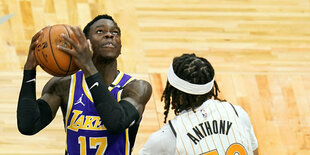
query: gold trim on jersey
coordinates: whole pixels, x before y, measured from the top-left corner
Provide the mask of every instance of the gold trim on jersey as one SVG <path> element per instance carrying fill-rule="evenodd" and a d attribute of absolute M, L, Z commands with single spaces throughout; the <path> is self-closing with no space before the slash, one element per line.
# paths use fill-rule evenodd
<path fill-rule="evenodd" d="M 126 85 L 133 80 L 135 79 L 132 77 L 129 79 L 128 80 L 124 85 L 125 86 Z"/>
<path fill-rule="evenodd" d="M 91 95 L 88 87 L 86 85 L 85 76 L 83 73 L 82 81 L 82 85 L 83 91 L 86 95 L 88 99 L 92 102 L 93 102 L 93 99 Z"/>
<path fill-rule="evenodd" d="M 121 95 L 123 90 L 122 88 L 119 92 L 118 90 L 117 97 L 117 101 L 118 103 L 121 99 Z M 134 80 L 134 78 L 132 77 L 129 79 L 128 80 L 123 86 L 124 87 L 125 86 L 130 82 Z M 114 88 L 113 86 L 111 90 Z M 118 83 L 117 82 L 117 84 L 118 84 Z"/>
<path fill-rule="evenodd" d="M 74 97 L 75 93 L 73 92 L 75 92 L 76 78 L 76 74 L 73 74 L 71 77 L 71 81 L 69 95 L 69 100 L 67 109 L 66 118 L 66 128 L 67 126 L 69 117 L 71 113 L 72 106 L 74 101 Z"/>
<path fill-rule="evenodd" d="M 68 125 L 68 120 L 71 113 L 71 111 L 73 103 L 75 91 L 76 77 L 76 73 L 71 76 L 70 86 L 69 93 L 69 97 L 68 102 L 66 116 L 65 125 L 65 129 L 66 135 L 67 133 L 68 127 L 67 123 Z M 67 147 L 67 135 L 66 136 L 66 144 L 65 149 L 68 150 Z"/>
<path fill-rule="evenodd" d="M 123 77 L 124 75 L 124 73 L 120 71 L 116 78 L 115 79 L 111 84 L 116 86 L 120 81 Z M 110 91 L 115 87 L 113 87 L 109 86 L 108 89 Z"/>
<path fill-rule="evenodd" d="M 126 139 L 125 148 L 125 155 L 129 155 L 130 153 L 129 154 L 130 149 L 128 148 L 130 148 L 129 144 L 130 145 L 129 139 L 128 134 L 129 136 L 128 131 L 129 131 L 128 128 L 125 130 L 126 135 Z"/>
<path fill-rule="evenodd" d="M 113 85 L 117 85 L 120 81 L 122 78 L 124 74 L 123 72 L 119 71 L 119 73 L 115 79 L 112 83 Z"/>
<path fill-rule="evenodd" d="M 117 92 L 117 101 L 118 103 L 121 99 L 121 96 L 123 89 Z"/>

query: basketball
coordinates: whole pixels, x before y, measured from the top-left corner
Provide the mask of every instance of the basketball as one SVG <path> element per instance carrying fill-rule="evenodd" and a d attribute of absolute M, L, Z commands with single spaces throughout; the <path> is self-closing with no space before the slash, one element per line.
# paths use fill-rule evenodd
<path fill-rule="evenodd" d="M 72 48 L 71 44 L 64 39 L 61 35 L 62 33 L 70 37 L 71 39 L 76 40 L 76 38 L 74 34 L 70 28 L 69 25 L 63 24 L 55 24 L 57 25 L 50 26 L 43 29 L 43 33 L 40 35 L 38 39 L 38 43 L 35 49 L 35 57 L 37 61 L 37 62 L 44 71 L 54 76 L 62 77 L 65 76 L 70 75 L 78 71 L 79 69 L 77 65 L 74 62 L 71 55 L 59 50 L 56 45 L 66 46 L 64 47 Z"/>

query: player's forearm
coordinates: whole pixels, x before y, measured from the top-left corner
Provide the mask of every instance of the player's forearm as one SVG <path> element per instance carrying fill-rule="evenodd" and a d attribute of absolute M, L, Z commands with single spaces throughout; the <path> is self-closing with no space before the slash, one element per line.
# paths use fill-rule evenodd
<path fill-rule="evenodd" d="M 35 71 L 36 70 L 36 66 L 37 66 L 36 62 L 28 61 L 27 61 L 24 66 L 24 70 L 31 71 L 29 70 L 34 70 Z M 30 59 L 29 57 L 28 59 Z"/>
<path fill-rule="evenodd" d="M 20 92 L 19 100 L 21 100 L 23 98 L 29 98 L 36 99 L 36 95 L 35 90 L 36 92 L 35 86 L 36 86 L 35 82 L 36 78 L 36 71 L 34 70 L 24 70 L 23 80 L 22 82 L 22 86 Z"/>
<path fill-rule="evenodd" d="M 28 135 L 32 135 L 38 132 L 51 122 L 52 118 L 51 111 L 49 106 L 45 101 L 41 100 L 36 100 L 35 85 L 35 78 L 36 74 L 35 70 L 25 70 L 24 72 L 24 76 L 18 102 L 17 111 L 17 123 L 19 131 L 23 134 Z"/>
<path fill-rule="evenodd" d="M 130 104 L 130 103 L 126 101 L 122 101 L 118 103 L 109 91 L 107 86 L 104 82 L 103 79 L 99 73 L 95 73 L 97 74 L 91 76 L 88 78 L 86 78 L 87 85 L 89 86 L 94 102 L 96 108 L 98 112 L 101 117 L 103 123 L 109 132 L 113 134 L 117 134 L 123 131 L 130 126 L 131 123 L 138 120 L 139 118 L 139 114 L 135 107 Z"/>

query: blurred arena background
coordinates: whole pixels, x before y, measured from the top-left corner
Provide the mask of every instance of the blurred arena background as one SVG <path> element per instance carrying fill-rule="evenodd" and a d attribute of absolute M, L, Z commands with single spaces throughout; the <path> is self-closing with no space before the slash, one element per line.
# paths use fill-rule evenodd
<path fill-rule="evenodd" d="M 16 107 L 21 83 L 23 66 L 26 59 L 31 38 L 36 32 L 47 25 L 63 23 L 83 27 L 96 15 L 106 13 L 113 16 L 121 28 L 123 48 L 119 60 L 119 69 L 151 83 L 153 88 L 153 95 L 146 108 L 137 137 L 133 154 L 137 154 L 139 150 L 144 144 L 150 134 L 160 128 L 163 124 L 163 104 L 160 100 L 161 94 L 166 83 L 166 72 L 174 56 L 178 56 L 184 53 L 195 53 L 208 59 L 216 70 L 216 76 L 221 92 L 221 97 L 235 104 L 241 105 L 249 114 L 259 143 L 259 153 L 263 155 L 310 155 L 310 14 L 310 0 L 0 0 L 0 126 L 0 155 L 13 155 L 18 154 L 29 155 L 64 154 L 65 146 L 65 133 L 60 109 L 55 119 L 46 129 L 33 136 L 24 136 L 18 132 L 16 124 Z M 44 85 L 51 76 L 44 72 L 38 66 L 37 81 L 37 97 Z"/>

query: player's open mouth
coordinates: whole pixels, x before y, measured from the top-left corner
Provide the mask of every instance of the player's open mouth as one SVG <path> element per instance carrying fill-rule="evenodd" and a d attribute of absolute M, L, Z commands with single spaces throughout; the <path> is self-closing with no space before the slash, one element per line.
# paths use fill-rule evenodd
<path fill-rule="evenodd" d="M 102 47 L 107 48 L 114 48 L 115 46 L 110 42 L 103 44 Z"/>

